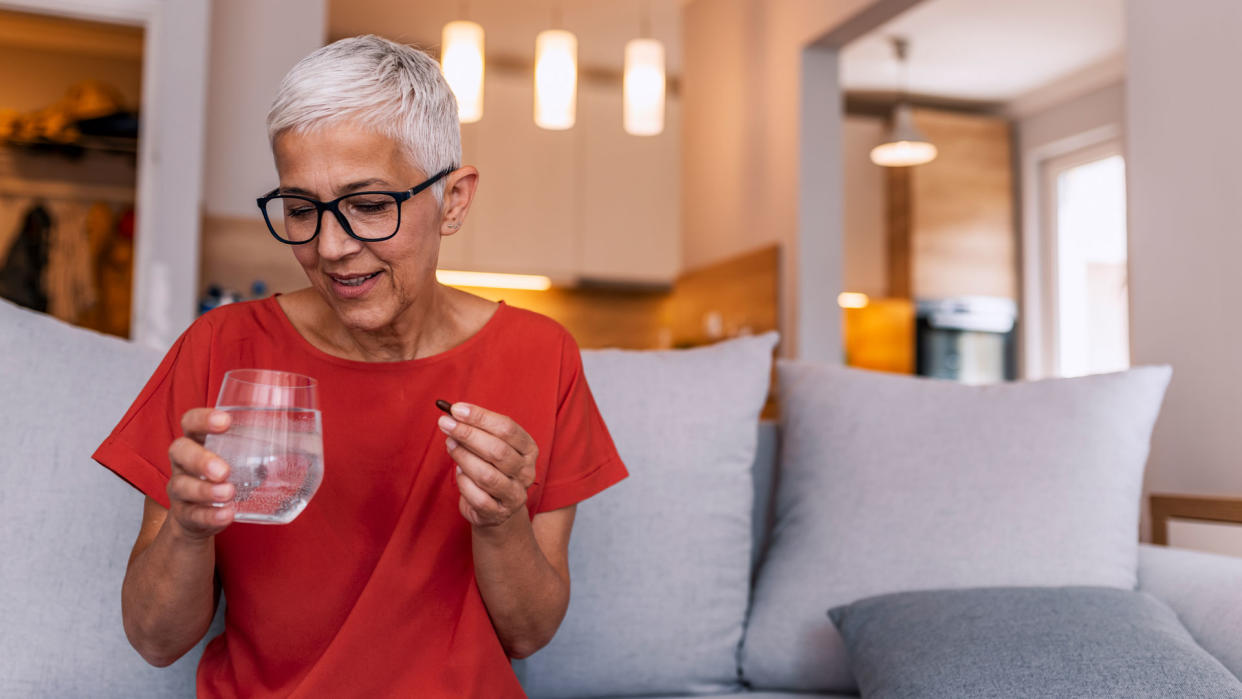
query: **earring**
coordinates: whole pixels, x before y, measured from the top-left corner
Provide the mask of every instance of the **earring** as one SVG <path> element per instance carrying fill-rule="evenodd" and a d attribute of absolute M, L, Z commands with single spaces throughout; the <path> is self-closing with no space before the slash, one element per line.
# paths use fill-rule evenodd
<path fill-rule="evenodd" d="M 452 230 L 457 230 L 460 226 L 460 224 L 455 222 L 447 223 L 447 227 Z"/>

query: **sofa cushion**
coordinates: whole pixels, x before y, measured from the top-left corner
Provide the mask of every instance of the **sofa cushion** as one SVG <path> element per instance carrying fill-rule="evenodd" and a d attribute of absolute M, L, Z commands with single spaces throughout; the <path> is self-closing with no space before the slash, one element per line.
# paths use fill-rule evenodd
<path fill-rule="evenodd" d="M 631 477 L 579 506 L 570 545 L 572 595 L 566 618 L 549 646 L 527 659 L 518 673 L 531 697 L 587 697 L 727 692 L 738 689 L 737 652 L 745 621 L 749 592 L 753 493 L 752 466 L 756 449 L 758 417 L 768 389 L 774 333 L 691 350 L 654 352 L 583 351 L 585 375 Z"/>
<path fill-rule="evenodd" d="M 160 355 L 118 339 L 75 328 L 0 300 L 0 432 L 5 442 L 0 454 L 0 548 L 5 556 L 0 569 L 0 614 L 5 630 L 0 636 L 0 696 L 50 696 L 151 697 L 192 696 L 194 675 L 203 644 L 166 670 L 148 666 L 126 641 L 121 621 L 120 588 L 129 555 L 141 521 L 143 495 L 92 462 L 89 456 L 127 408 L 159 361 Z"/>
<path fill-rule="evenodd" d="M 1087 585 L 1132 589 L 1135 584 L 1140 493 L 1149 437 L 1171 371 L 1167 368 L 1143 368 L 1117 374 L 982 387 L 795 362 L 781 362 L 779 373 L 784 417 L 774 530 L 759 574 L 742 659 L 743 676 L 759 688 L 848 691 L 854 686 L 840 637 L 822 613 L 827 608 L 877 594 L 928 588 Z"/>
<path fill-rule="evenodd" d="M 1025 696 L 1124 699 L 1179 697 L 1242 698 L 1242 684 L 1218 661 L 1197 645 L 1170 608 L 1145 593 L 1097 587 L 1017 587 L 922 591 L 881 595 L 830 610 L 830 616 L 843 635 L 863 695 L 903 699 L 953 697 L 962 699 Z"/>

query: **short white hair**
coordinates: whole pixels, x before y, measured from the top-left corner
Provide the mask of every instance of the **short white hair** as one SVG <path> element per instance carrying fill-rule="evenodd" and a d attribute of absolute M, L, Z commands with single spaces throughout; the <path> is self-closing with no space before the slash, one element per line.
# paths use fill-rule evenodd
<path fill-rule="evenodd" d="M 268 136 L 273 145 L 277 136 L 288 130 L 303 132 L 346 120 L 371 128 L 401 144 L 414 166 L 430 177 L 447 168 L 457 168 L 461 159 L 460 131 L 456 99 L 440 71 L 439 63 L 421 50 L 372 35 L 366 35 L 338 40 L 307 55 L 285 75 L 267 117 Z M 441 202 L 445 183 L 442 178 L 430 190 L 437 202 Z"/>

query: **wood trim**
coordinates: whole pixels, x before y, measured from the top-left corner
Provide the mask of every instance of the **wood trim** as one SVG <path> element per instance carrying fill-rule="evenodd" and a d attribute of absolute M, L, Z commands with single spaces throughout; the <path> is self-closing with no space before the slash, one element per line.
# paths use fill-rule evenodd
<path fill-rule="evenodd" d="M 1150 494 L 1149 499 L 1152 522 L 1152 544 L 1168 546 L 1168 523 L 1171 518 L 1242 525 L 1242 498 L 1234 498 L 1190 495 Z"/>
<path fill-rule="evenodd" d="M 911 168 L 907 167 L 885 167 L 888 188 L 887 225 L 888 293 L 889 298 L 907 299 L 911 298 L 911 251 L 912 225 Z"/>

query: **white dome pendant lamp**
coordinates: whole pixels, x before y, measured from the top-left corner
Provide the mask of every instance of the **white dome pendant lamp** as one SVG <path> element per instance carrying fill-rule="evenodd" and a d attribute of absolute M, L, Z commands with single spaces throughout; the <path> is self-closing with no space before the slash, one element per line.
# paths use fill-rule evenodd
<path fill-rule="evenodd" d="M 906 72 L 907 51 L 908 45 L 906 39 L 894 37 L 892 41 L 901 73 L 900 97 L 892 117 L 892 125 L 885 141 L 871 150 L 870 158 L 876 165 L 888 167 L 905 167 L 925 164 L 937 158 L 937 149 L 915 126 L 907 97 L 908 86 Z"/>

